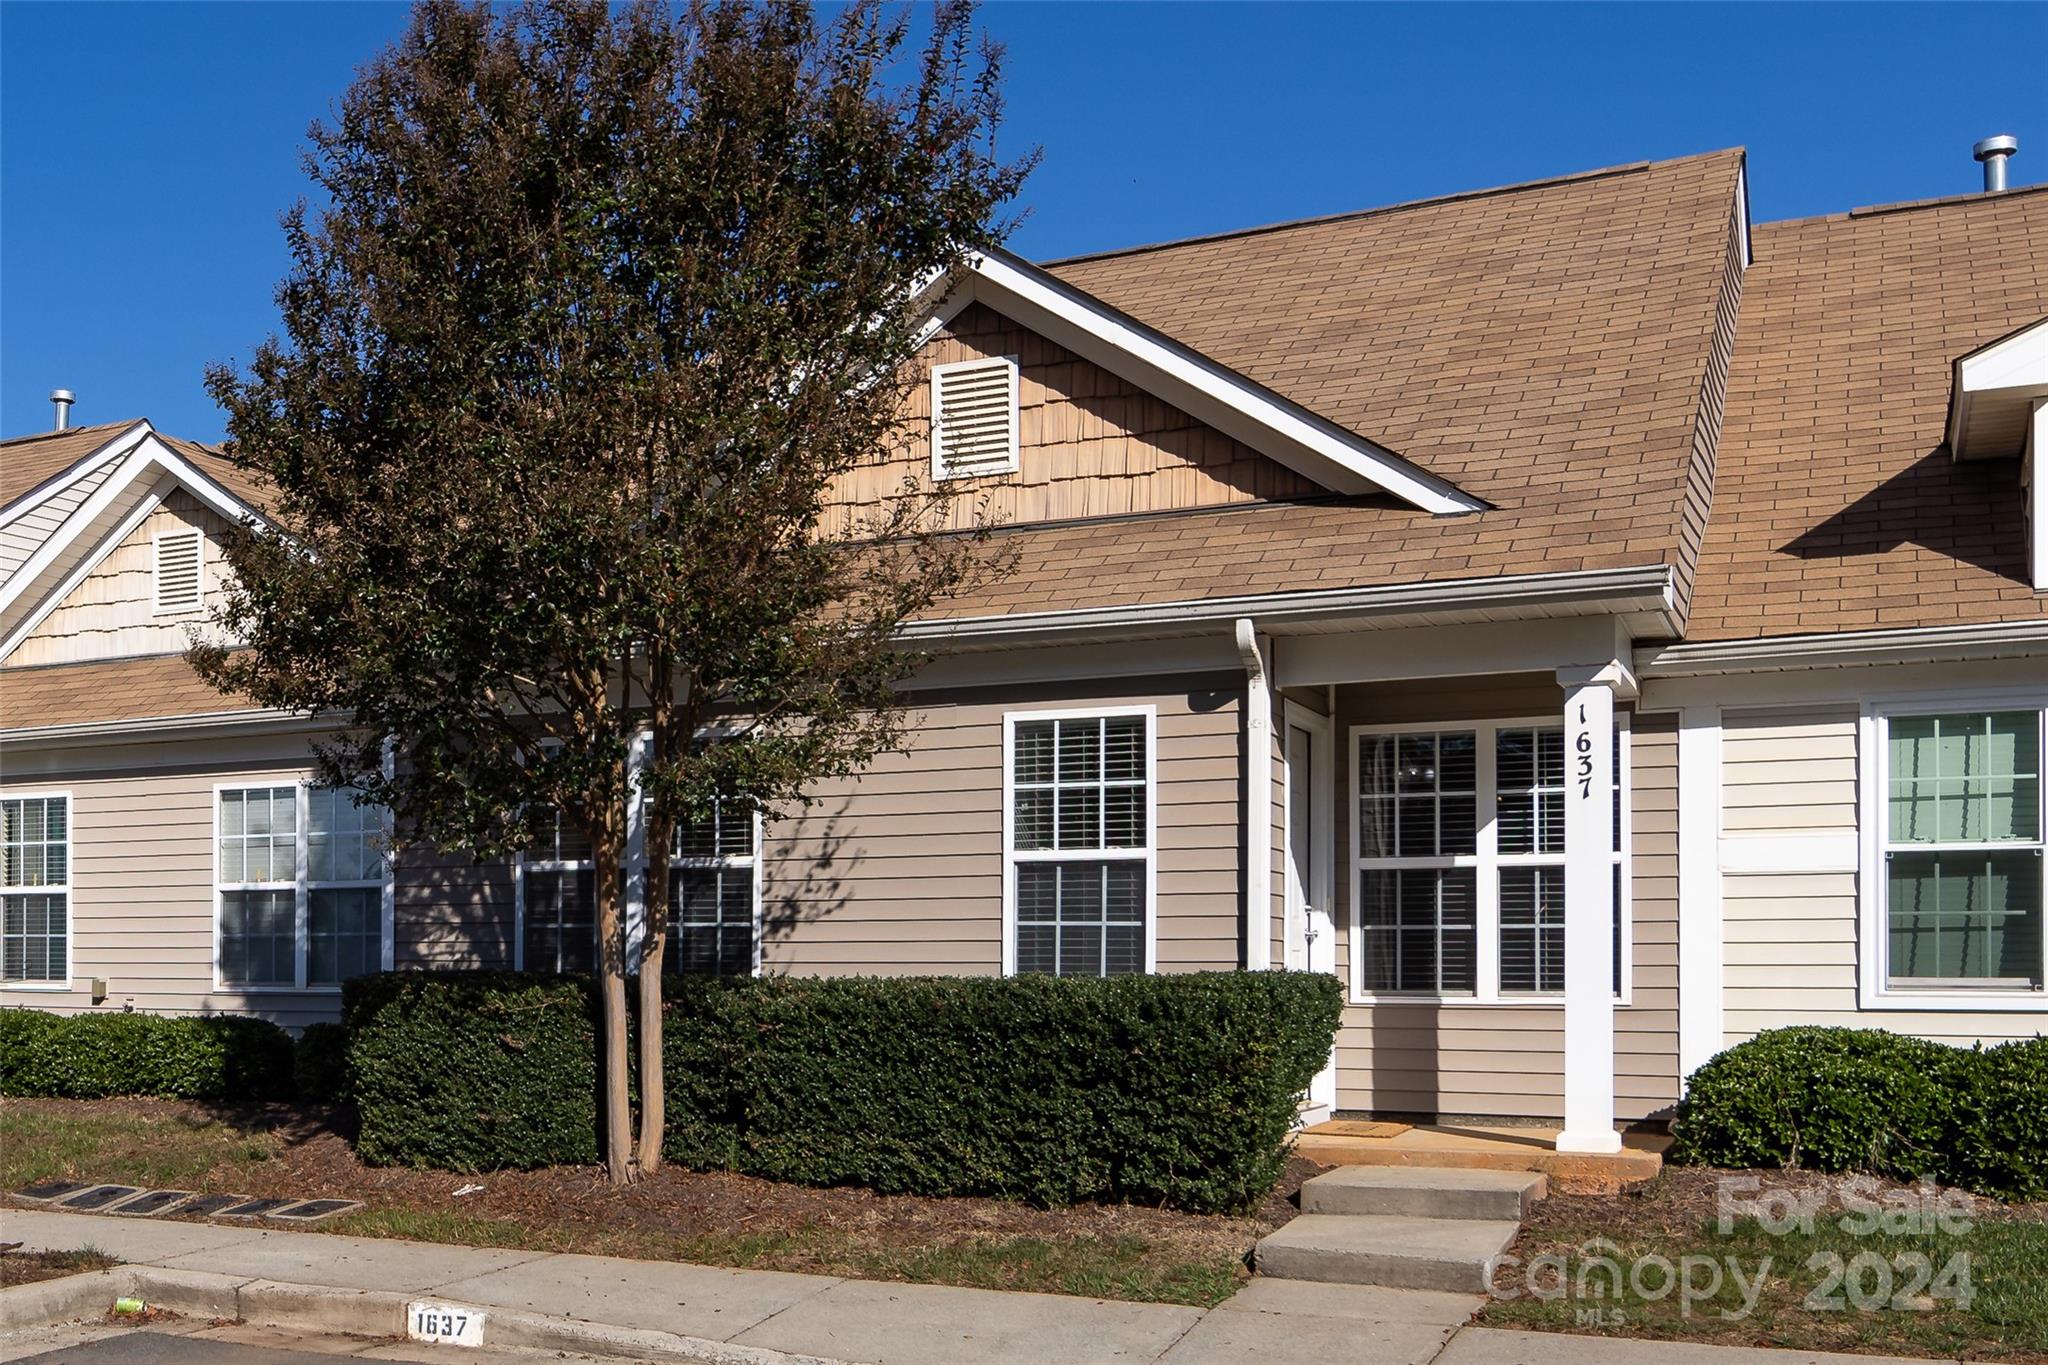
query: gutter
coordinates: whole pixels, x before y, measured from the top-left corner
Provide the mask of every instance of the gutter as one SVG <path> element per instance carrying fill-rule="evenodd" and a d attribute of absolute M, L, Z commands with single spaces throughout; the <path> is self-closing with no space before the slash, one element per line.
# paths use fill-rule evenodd
<path fill-rule="evenodd" d="M 10 747 L 34 745 L 114 743 L 137 737 L 160 738 L 201 738 L 223 733 L 287 733 L 295 731 L 345 729 L 345 721 L 304 713 L 265 708 L 161 717 L 85 722 L 0 730 L 0 743 Z"/>
<path fill-rule="evenodd" d="M 1925 627 L 1645 646 L 1634 651 L 1637 676 L 1646 679 L 1711 676 L 1754 672 L 1923 662 L 1968 661 L 2048 655 L 2048 619 L 1980 625 Z"/>
<path fill-rule="evenodd" d="M 1576 608 L 1561 615 L 1644 610 L 1661 613 L 1676 635 L 1676 591 L 1668 565 L 1623 568 L 1197 599 L 1154 604 L 917 621 L 902 627 L 899 638 L 917 646 L 958 645 L 996 648 L 1117 636 L 1136 629 L 1203 634 L 1202 628 L 1255 616 L 1266 631 L 1429 611 L 1499 611 L 1525 615 L 1542 608 Z"/>
<path fill-rule="evenodd" d="M 1234 639 L 1247 674 L 1244 738 L 1244 768 L 1245 791 L 1242 810 L 1245 881 L 1244 921 L 1246 970 L 1263 970 L 1271 967 L 1270 925 L 1271 869 L 1272 702 L 1268 673 L 1253 620 L 1243 616 L 1234 622 Z"/>

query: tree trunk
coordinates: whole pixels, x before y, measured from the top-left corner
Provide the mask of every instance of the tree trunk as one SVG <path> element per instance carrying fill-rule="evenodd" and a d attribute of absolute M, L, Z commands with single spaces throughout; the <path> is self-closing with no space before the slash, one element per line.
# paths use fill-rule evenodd
<path fill-rule="evenodd" d="M 640 1096 L 638 1163 L 643 1176 L 660 1168 L 665 1130 L 665 1075 L 663 1067 L 663 1027 L 661 990 L 672 870 L 669 856 L 674 824 L 664 813 L 651 814 L 647 828 L 647 872 L 645 922 L 639 984 L 638 1037 Z"/>
<path fill-rule="evenodd" d="M 602 1012 L 605 1157 L 608 1177 L 615 1186 L 633 1181 L 626 989 L 623 863 L 624 855 L 624 822 L 617 810 L 609 809 L 593 819 L 591 832 L 598 939 L 598 962 Z"/>

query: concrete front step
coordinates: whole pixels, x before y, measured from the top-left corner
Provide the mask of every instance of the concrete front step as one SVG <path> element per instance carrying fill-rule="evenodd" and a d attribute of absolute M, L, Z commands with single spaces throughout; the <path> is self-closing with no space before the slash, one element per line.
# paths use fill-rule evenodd
<path fill-rule="evenodd" d="M 1300 1191 L 1300 1206 L 1303 1213 L 1343 1215 L 1399 1215 L 1439 1219 L 1520 1221 L 1547 1191 L 1547 1178 L 1541 1173 L 1471 1169 L 1406 1167 L 1343 1166 L 1306 1181 Z"/>
<path fill-rule="evenodd" d="M 1258 1272 L 1278 1278 L 1403 1288 L 1484 1293 L 1489 1289 L 1498 1262 L 1520 1231 L 1517 1221 L 1435 1218 L 1400 1215 L 1303 1214 L 1259 1242 L 1254 1255 Z"/>

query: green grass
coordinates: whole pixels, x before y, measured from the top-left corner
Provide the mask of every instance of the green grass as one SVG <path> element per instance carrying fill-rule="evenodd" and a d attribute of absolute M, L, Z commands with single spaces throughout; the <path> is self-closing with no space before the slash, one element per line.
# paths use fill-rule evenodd
<path fill-rule="evenodd" d="M 0 1106 L 0 1188 L 15 1189 L 44 1178 L 66 1178 L 117 1182 L 155 1188 L 187 1188 L 211 1171 L 249 1168 L 272 1159 L 280 1146 L 274 1135 L 244 1133 L 218 1121 L 175 1115 L 80 1114 L 9 1104 Z"/>
<path fill-rule="evenodd" d="M 904 1248 L 874 1243 L 855 1232 L 817 1228 L 744 1234 L 713 1233 L 679 1237 L 644 1228 L 597 1229 L 401 1208 L 378 1208 L 347 1215 L 329 1227 L 339 1233 L 519 1250 L 575 1252 L 751 1269 L 762 1269 L 1210 1307 L 1228 1297 L 1242 1284 L 1242 1264 L 1232 1257 L 1194 1258 L 1174 1254 L 1143 1237 L 983 1237 L 956 1243 Z"/>
<path fill-rule="evenodd" d="M 1566 1282 L 1576 1285 L 1590 1258 L 1604 1257 L 1627 1269 L 1653 1254 L 1679 1266 L 1686 1255 L 1710 1258 L 1721 1270 L 1719 1291 L 1686 1302 L 1680 1292 L 1658 1293 L 1664 1273 L 1652 1264 L 1636 1286 L 1624 1283 L 1618 1297 L 1597 1298 L 1575 1292 L 1546 1300 L 1526 1294 L 1486 1305 L 1484 1325 L 1600 1333 L 1604 1335 L 1766 1344 L 1800 1350 L 1827 1350 L 1991 1360 L 2040 1357 L 2048 1348 L 2048 1222 L 1984 1218 L 1966 1229 L 1852 1234 L 1840 1227 L 1840 1215 L 1822 1214 L 1811 1232 L 1795 1230 L 1774 1235 L 1752 1220 L 1738 1223 L 1725 1238 L 1711 1222 L 1689 1236 L 1626 1239 L 1611 1247 L 1587 1245 L 1606 1234 L 1598 1226 L 1547 1231 L 1585 1251 L 1567 1256 Z M 1830 1257 L 1848 1266 L 1863 1258 L 1853 1283 L 1828 1285 Z M 1910 1301 L 1905 1295 L 1921 1257 L 1935 1275 Z M 1692 1282 L 1704 1290 L 1715 1277 L 1698 1264 Z M 1730 1257 L 1753 1290 L 1753 1298 L 1729 1272 Z M 1586 1282 L 1590 1289 L 1604 1278 L 1596 1267 Z M 1538 1283 L 1557 1283 L 1546 1267 Z M 1838 1306 L 1816 1297 L 1829 1292 Z"/>

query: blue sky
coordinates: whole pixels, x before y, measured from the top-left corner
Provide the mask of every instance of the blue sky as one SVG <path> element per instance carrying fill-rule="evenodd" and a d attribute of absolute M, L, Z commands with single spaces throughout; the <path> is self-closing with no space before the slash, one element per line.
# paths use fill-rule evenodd
<path fill-rule="evenodd" d="M 1195 234 L 1738 144 L 1749 147 L 1753 212 L 1760 221 L 1974 190 L 1981 182 L 1968 146 L 1994 131 L 2019 135 L 2014 184 L 2048 179 L 2048 100 L 2026 54 L 2048 50 L 2048 5 L 1622 5 L 1070 4 L 1006 0 L 983 11 L 984 24 L 1008 45 L 1009 143 L 1042 145 L 1046 160 L 1023 194 L 1030 215 L 1012 245 L 1038 259 Z M 216 440 L 221 421 L 199 383 L 205 362 L 244 357 L 276 323 L 271 291 L 286 264 L 276 215 L 305 190 L 299 159 L 306 128 L 406 19 L 399 4 L 36 4 L 0 5 L 0 433 L 47 429 L 51 386 L 78 390 L 78 422 L 147 415 L 173 434 Z"/>

